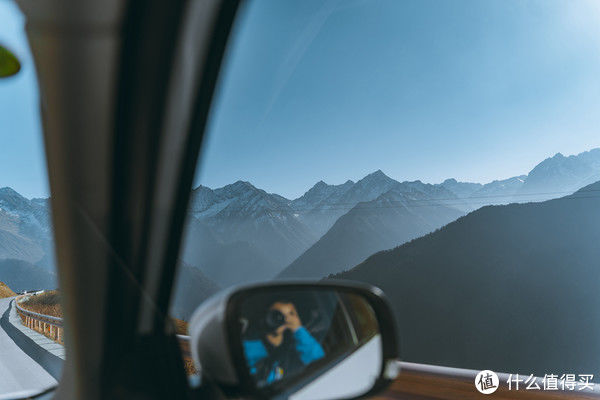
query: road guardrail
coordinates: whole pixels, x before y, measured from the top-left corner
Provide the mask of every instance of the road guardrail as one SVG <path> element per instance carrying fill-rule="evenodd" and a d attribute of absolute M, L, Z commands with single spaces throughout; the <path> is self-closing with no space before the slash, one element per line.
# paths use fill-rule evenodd
<path fill-rule="evenodd" d="M 180 334 L 176 335 L 181 349 L 182 356 L 185 358 L 192 358 L 191 351 L 190 340 L 190 336 L 184 335 L 178 335 Z"/>
<path fill-rule="evenodd" d="M 19 302 L 24 296 L 18 296 L 15 300 L 15 305 L 17 313 L 22 317 L 23 324 L 29 328 L 43 334 L 45 336 L 59 343 L 63 344 L 63 322 L 62 318 L 47 315 L 34 312 L 26 309 L 20 306 Z"/>
<path fill-rule="evenodd" d="M 24 325 L 31 329 L 35 330 L 60 343 L 63 343 L 63 318 L 51 316 L 31 311 L 24 308 L 19 305 L 19 301 L 23 299 L 26 296 L 18 296 L 15 301 L 16 310 L 22 317 Z M 184 358 L 191 358 L 190 337 L 186 335 L 176 335 Z"/>

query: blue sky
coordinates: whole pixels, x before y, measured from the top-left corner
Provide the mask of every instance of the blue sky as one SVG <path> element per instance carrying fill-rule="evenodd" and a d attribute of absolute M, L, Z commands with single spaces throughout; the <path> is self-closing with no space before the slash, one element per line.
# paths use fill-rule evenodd
<path fill-rule="evenodd" d="M 22 71 L 14 77 L 0 80 L 0 187 L 9 186 L 28 198 L 35 197 L 47 197 L 48 189 L 46 168 L 41 131 L 38 94 L 35 70 L 24 30 L 24 19 L 16 5 L 12 1 L 0 0 L 0 42 L 18 55 L 22 65 Z"/>
<path fill-rule="evenodd" d="M 558 152 L 569 155 L 600 146 L 600 1 L 568 0 L 403 1 L 389 0 L 254 0 L 244 6 L 231 43 L 213 112 L 197 181 L 214 188 L 240 179 L 247 180 L 264 189 L 290 197 L 299 196 L 320 179 L 332 184 L 358 179 L 378 168 L 397 180 L 421 180 L 434 183 L 449 177 L 482 183 L 528 172 L 537 162 Z M 0 0 L 0 42 L 14 50 L 24 63 L 21 75 L 0 82 L 0 186 L 10 186 L 28 197 L 47 195 L 46 171 L 42 145 L 34 67 L 27 46 L 22 17 L 10 0 Z"/>
<path fill-rule="evenodd" d="M 328 183 L 341 183 L 348 179 L 356 180 L 379 168 L 397 180 L 421 180 L 434 183 L 449 177 L 480 182 L 527 173 L 536 163 L 558 152 L 568 155 L 600 146 L 600 2 L 574 1 L 479 0 L 467 1 L 367 1 L 345 0 L 322 1 L 265 0 L 251 2 L 243 9 L 230 50 L 213 115 L 198 181 L 213 188 L 244 178 L 259 187 L 294 198 L 321 179 Z"/>

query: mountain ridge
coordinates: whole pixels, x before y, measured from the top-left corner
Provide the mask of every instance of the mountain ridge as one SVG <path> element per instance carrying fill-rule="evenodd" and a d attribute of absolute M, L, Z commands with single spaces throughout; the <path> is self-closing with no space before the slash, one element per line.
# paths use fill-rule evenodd
<path fill-rule="evenodd" d="M 479 369 L 487 368 L 515 373 L 542 375 L 554 370 L 592 371 L 600 368 L 600 363 L 594 355 L 600 348 L 600 322 L 586 317 L 587 313 L 579 304 L 597 304 L 600 300 L 597 288 L 600 276 L 597 266 L 600 259 L 600 181 L 565 197 L 534 203 L 485 206 L 433 232 L 392 249 L 376 253 L 350 270 L 328 277 L 362 281 L 378 286 L 386 293 L 403 328 L 400 339 L 406 361 Z M 572 347 L 573 337 L 577 337 L 577 345 Z"/>
<path fill-rule="evenodd" d="M 320 278 L 331 273 L 341 272 L 345 267 L 356 264 L 375 252 L 390 248 L 424 234 L 450 222 L 463 215 L 463 211 L 443 205 L 435 200 L 435 195 L 445 198 L 450 193 L 445 189 L 440 187 L 432 197 L 431 186 L 412 182 L 412 184 L 398 183 L 394 184 L 391 189 L 372 200 L 358 203 L 350 211 L 339 218 L 324 236 L 281 272 L 277 278 L 301 278 L 305 279 Z"/>
<path fill-rule="evenodd" d="M 534 195 L 527 188 L 528 174 L 486 183 L 460 182 L 451 177 L 440 183 L 424 183 L 420 180 L 399 182 L 378 169 L 355 182 L 350 180 L 338 185 L 330 185 L 321 179 L 301 196 L 291 200 L 258 188 L 247 181 L 240 181 L 213 190 L 199 185 L 195 192 L 204 192 L 202 200 L 192 200 L 192 214 L 212 230 L 212 235 L 229 248 L 223 247 L 222 260 L 231 259 L 220 263 L 203 258 L 198 262 L 192 257 L 186 257 L 186 261 L 200 265 L 208 276 L 225 286 L 233 283 L 229 277 L 247 275 L 232 274 L 227 271 L 239 271 L 233 260 L 247 260 L 247 268 L 256 270 L 255 280 L 271 279 L 276 276 L 286 276 L 289 270 L 297 270 L 299 264 L 312 253 L 328 253 L 319 241 L 329 241 L 329 254 L 337 254 L 335 261 L 321 255 L 315 265 L 323 265 L 324 274 L 337 272 L 337 268 L 351 266 L 386 246 L 393 247 L 433 230 L 461 215 L 490 204 L 504 204 L 543 200 L 547 197 L 554 197 L 570 193 L 563 190 L 565 179 L 561 180 L 558 189 Z M 590 170 L 584 165 L 600 165 L 600 148 L 567 157 L 570 163 L 582 163 L 581 171 Z M 553 176 L 560 176 L 561 168 L 541 168 L 562 161 L 563 155 L 556 155 L 540 162 L 532 170 L 532 180 L 538 179 L 539 171 L 550 171 L 549 183 Z M 566 180 L 572 188 L 577 188 L 590 178 L 590 173 L 568 174 Z M 391 208 L 396 206 L 407 208 L 401 213 L 389 212 L 388 218 L 400 226 L 396 228 L 390 225 L 379 208 Z M 331 230 L 340 221 L 345 229 L 335 228 L 340 237 L 333 240 Z M 389 198 L 386 205 L 380 197 L 392 190 L 397 198 Z M 355 209 L 359 204 L 364 210 L 359 218 Z M 361 232 L 363 236 L 349 234 L 344 230 Z M 404 196 L 413 196 L 408 203 L 403 203 Z M 427 206 L 430 212 L 428 216 L 421 213 Z M 349 223 L 350 218 L 341 218 L 352 213 L 353 223 Z M 265 246 L 264 242 L 277 243 L 274 247 Z M 377 233 L 378 226 L 387 234 Z M 203 208 L 193 208 L 195 204 L 202 204 Z M 322 250 L 310 251 L 315 245 Z M 315 266 L 307 265 L 307 269 L 314 270 Z M 312 271 L 307 277 L 316 277 Z"/>

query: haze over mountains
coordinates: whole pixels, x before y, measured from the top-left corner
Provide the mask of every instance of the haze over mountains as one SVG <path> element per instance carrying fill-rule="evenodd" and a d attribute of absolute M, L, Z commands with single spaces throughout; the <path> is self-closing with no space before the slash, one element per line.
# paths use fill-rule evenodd
<path fill-rule="evenodd" d="M 486 185 L 471 194 L 468 198 L 473 201 L 473 206 L 477 205 L 477 200 L 491 198 L 490 204 L 505 204 L 517 202 L 542 201 L 567 195 L 587 185 L 600 180 L 600 147 L 579 154 L 566 157 L 559 153 L 550 158 L 545 159 L 534 167 L 528 174 L 499 181 L 494 181 Z"/>
<path fill-rule="evenodd" d="M 600 181 L 582 189 L 572 195 L 539 203 L 515 204 L 483 207 L 447 225 L 439 230 L 393 249 L 374 254 L 355 268 L 331 277 L 369 282 L 383 289 L 393 306 L 399 322 L 401 347 L 405 361 L 477 369 L 485 369 L 540 376 L 547 373 L 596 371 L 600 370 L 600 321 L 594 313 L 600 303 Z"/>
<path fill-rule="evenodd" d="M 184 261 L 200 267 L 207 277 L 223 287 L 242 282 L 266 280 L 275 277 L 319 278 L 350 268 L 375 252 L 393 247 L 437 229 L 460 216 L 489 204 L 507 204 L 513 202 L 540 201 L 569 194 L 594 180 L 600 173 L 600 148 L 567 157 L 558 154 L 541 162 L 529 174 L 491 182 L 486 184 L 462 182 L 450 178 L 439 184 L 426 184 L 419 181 L 399 182 L 387 176 L 379 170 L 356 182 L 349 180 L 341 185 L 329 185 L 320 180 L 300 198 L 290 200 L 254 187 L 251 183 L 239 181 L 215 190 L 202 186 L 194 190 L 187 238 L 184 248 Z"/>
<path fill-rule="evenodd" d="M 20 292 L 27 290 L 50 289 L 54 289 L 58 288 L 57 279 L 55 274 L 36 265 L 23 260 L 15 259 L 0 259 L 0 279 L 8 285 L 15 291 Z"/>
<path fill-rule="evenodd" d="M 33 263 L 41 262 L 47 252 L 52 239 L 49 217 L 46 200 L 40 199 L 28 200 L 9 187 L 0 188 L 0 258 L 10 258 L 21 259 Z M 51 270 L 52 264 L 45 264 L 44 267 Z"/>
<path fill-rule="evenodd" d="M 573 156 L 556 155 L 541 162 L 527 174 L 484 184 L 457 181 L 451 178 L 439 184 L 426 184 L 420 181 L 396 181 L 378 170 L 355 182 L 349 180 L 341 185 L 329 185 L 320 180 L 301 197 L 291 200 L 255 187 L 251 183 L 239 181 L 218 190 L 200 186 L 193 191 L 182 255 L 182 266 L 178 282 L 188 288 L 177 291 L 186 294 L 187 302 L 175 298 L 176 308 L 184 315 L 206 296 L 202 293 L 193 294 L 193 282 L 208 293 L 237 283 L 266 280 L 278 277 L 319 278 L 351 268 L 378 251 L 392 248 L 431 232 L 484 205 L 517 202 L 540 201 L 569 194 L 600 177 L 600 148 Z M 29 282 L 37 288 L 56 288 L 47 198 L 28 200 L 10 188 L 2 188 L 0 192 L 0 261 L 0 279 L 18 290 Z"/>
<path fill-rule="evenodd" d="M 220 290 L 218 286 L 204 275 L 201 270 L 191 265 L 185 263 L 181 263 L 178 268 L 170 310 L 170 315 L 178 319 L 188 320 L 199 304 Z"/>
<path fill-rule="evenodd" d="M 191 200 L 190 213 L 183 254 L 183 261 L 200 267 L 207 277 L 224 286 L 247 280 L 260 280 L 272 278 L 280 269 L 282 265 L 289 263 L 301 252 L 316 241 L 317 237 L 296 216 L 288 201 L 280 196 L 266 193 L 247 182 L 237 182 L 214 191 L 202 186 L 193 191 Z"/>
<path fill-rule="evenodd" d="M 4 282 L 14 290 L 19 291 L 27 289 L 39 289 L 43 288 L 52 289 L 56 287 L 56 278 L 54 272 L 54 260 L 51 227 L 48 210 L 48 203 L 46 199 L 26 199 L 11 188 L 0 188 L 0 281 Z"/>
<path fill-rule="evenodd" d="M 419 183 L 399 183 L 394 181 L 385 192 L 372 200 L 358 203 L 349 211 L 338 219 L 325 235 L 278 275 L 282 278 L 321 278 L 331 273 L 335 273 L 355 264 L 377 251 L 387 249 L 432 231 L 454 220 L 464 214 L 459 208 L 444 206 L 446 199 L 453 199 L 453 204 L 459 205 L 456 196 L 442 186 L 426 185 Z M 379 171 L 374 174 L 383 179 L 383 173 Z M 371 178 L 373 174 L 364 179 Z"/>

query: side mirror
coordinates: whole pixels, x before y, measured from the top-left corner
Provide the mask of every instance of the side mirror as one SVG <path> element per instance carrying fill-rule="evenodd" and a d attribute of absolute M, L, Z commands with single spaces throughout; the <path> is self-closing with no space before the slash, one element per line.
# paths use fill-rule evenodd
<path fill-rule="evenodd" d="M 270 283 L 233 289 L 205 302 L 193 315 L 190 325 L 192 355 L 204 378 L 218 385 L 228 394 L 255 398 L 329 399 L 351 399 L 373 394 L 384 388 L 399 373 L 395 320 L 381 290 L 371 286 L 345 282 L 328 281 L 313 283 Z"/>

